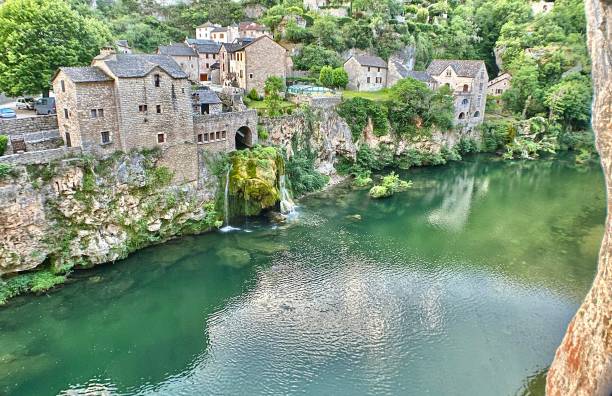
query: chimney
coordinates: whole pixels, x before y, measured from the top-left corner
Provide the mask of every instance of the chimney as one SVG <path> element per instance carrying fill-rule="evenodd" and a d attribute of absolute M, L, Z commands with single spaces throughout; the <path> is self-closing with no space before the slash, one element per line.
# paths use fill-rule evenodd
<path fill-rule="evenodd" d="M 100 49 L 100 54 L 95 58 L 100 59 L 107 59 L 116 56 L 116 52 L 113 46 L 105 46 Z"/>

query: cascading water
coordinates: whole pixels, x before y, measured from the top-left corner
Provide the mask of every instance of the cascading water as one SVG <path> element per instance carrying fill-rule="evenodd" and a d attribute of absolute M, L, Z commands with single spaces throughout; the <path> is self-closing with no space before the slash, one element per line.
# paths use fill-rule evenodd
<path fill-rule="evenodd" d="M 230 218 L 229 213 L 229 195 L 230 177 L 230 173 L 232 169 L 231 163 L 226 174 L 226 180 L 224 194 L 224 227 L 221 228 L 221 231 L 226 232 L 236 230 L 236 228 L 232 227 L 229 223 Z"/>
<path fill-rule="evenodd" d="M 281 214 L 291 214 L 295 212 L 296 205 L 295 205 L 287 188 L 286 187 L 286 177 L 284 174 L 279 177 L 279 188 L 281 196 L 280 204 Z"/>

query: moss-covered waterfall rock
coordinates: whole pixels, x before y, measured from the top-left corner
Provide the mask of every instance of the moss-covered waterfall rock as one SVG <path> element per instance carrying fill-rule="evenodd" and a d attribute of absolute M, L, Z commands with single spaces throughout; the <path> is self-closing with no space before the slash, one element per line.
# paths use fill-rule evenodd
<path fill-rule="evenodd" d="M 284 174 L 284 159 L 279 150 L 273 147 L 263 147 L 259 146 L 252 149 L 237 151 L 231 154 L 230 159 L 231 166 L 229 192 L 232 202 L 232 215 L 241 214 L 250 216 L 259 214 L 264 209 L 273 207 L 280 201 L 281 195 L 278 181 L 280 176 Z"/>

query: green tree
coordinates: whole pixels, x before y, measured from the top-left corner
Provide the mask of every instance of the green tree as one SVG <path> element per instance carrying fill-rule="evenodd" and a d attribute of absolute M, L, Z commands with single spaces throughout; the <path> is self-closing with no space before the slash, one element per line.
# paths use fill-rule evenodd
<path fill-rule="evenodd" d="M 311 31 L 317 42 L 319 44 L 325 47 L 338 51 L 342 51 L 344 48 L 344 41 L 341 36 L 336 19 L 330 16 L 323 16 L 316 19 L 312 28 Z"/>
<path fill-rule="evenodd" d="M 266 104 L 267 112 L 269 116 L 274 117 L 278 116 L 282 114 L 282 110 L 281 106 L 282 100 L 280 93 L 284 91 L 285 85 L 284 81 L 281 77 L 275 76 L 271 76 L 266 79 L 264 86 L 265 94 L 264 103 Z"/>
<path fill-rule="evenodd" d="M 325 48 L 316 44 L 313 44 L 304 46 L 299 54 L 293 58 L 295 70 L 309 70 L 313 76 L 318 76 L 322 67 L 327 65 L 334 68 L 342 65 L 342 60 L 336 52 Z"/>
<path fill-rule="evenodd" d="M 339 88 L 344 88 L 348 85 L 349 79 L 348 73 L 344 69 L 343 67 L 340 67 L 333 69 L 333 86 Z"/>
<path fill-rule="evenodd" d="M 587 128 L 591 117 L 591 94 L 592 90 L 589 78 L 578 74 L 574 74 L 569 76 L 548 90 L 545 101 L 550 109 L 550 120 L 561 122 L 567 130 Z"/>
<path fill-rule="evenodd" d="M 328 66 L 323 66 L 320 71 L 319 79 L 319 83 L 324 86 L 327 87 L 333 87 L 334 85 L 334 70 L 332 67 Z"/>
<path fill-rule="evenodd" d="M 98 21 L 80 16 L 63 1 L 47 0 L 8 0 L 0 6 L 0 91 L 16 96 L 26 93 L 42 93 L 48 95 L 52 75 L 61 66 L 87 65 L 103 45 L 110 42 L 111 36 L 109 30 Z"/>

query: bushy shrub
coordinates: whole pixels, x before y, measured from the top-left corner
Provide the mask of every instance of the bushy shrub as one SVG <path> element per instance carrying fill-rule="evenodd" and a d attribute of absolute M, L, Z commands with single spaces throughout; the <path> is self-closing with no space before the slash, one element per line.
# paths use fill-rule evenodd
<path fill-rule="evenodd" d="M 457 145 L 457 151 L 462 155 L 472 153 L 476 153 L 480 151 L 479 148 L 478 144 L 475 140 L 468 138 L 462 137 Z"/>
<path fill-rule="evenodd" d="M 2 163 L 0 163 L 0 180 L 2 180 L 8 177 L 12 174 L 13 170 L 12 166 L 8 164 Z"/>
<path fill-rule="evenodd" d="M 404 181 L 400 179 L 398 175 L 392 172 L 388 175 L 383 177 L 382 183 L 371 188 L 369 192 L 369 196 L 376 199 L 379 198 L 391 197 L 394 193 L 404 191 L 412 186 L 412 182 L 408 181 Z"/>
<path fill-rule="evenodd" d="M 314 165 L 315 157 L 313 153 L 306 151 L 297 151 L 290 159 L 286 161 L 285 168 L 292 190 L 295 196 L 299 196 L 306 193 L 320 190 L 327 185 L 329 181 L 329 177 L 320 173 L 315 170 Z"/>
<path fill-rule="evenodd" d="M 4 155 L 5 152 L 8 145 L 8 136 L 4 135 L 0 135 L 0 156 Z"/>
<path fill-rule="evenodd" d="M 254 101 L 256 101 L 260 99 L 260 97 L 256 89 L 254 88 L 250 90 L 247 96 L 250 99 Z"/>
<path fill-rule="evenodd" d="M 346 120 L 350 127 L 354 141 L 358 140 L 367 124 L 369 119 L 372 121 L 373 131 L 376 136 L 382 136 L 388 133 L 389 125 L 387 118 L 387 109 L 382 104 L 363 98 L 357 97 L 345 101 L 338 107 L 337 111 L 340 116 Z"/>

